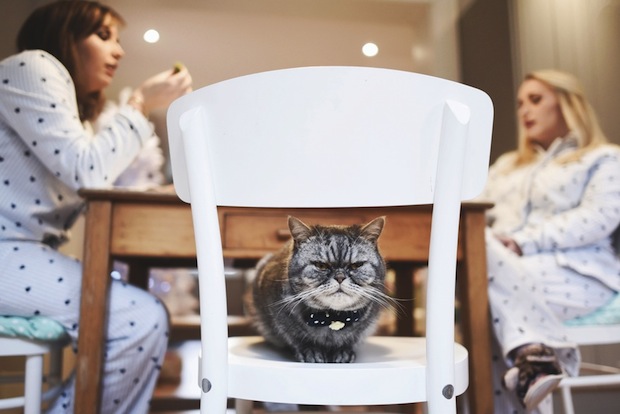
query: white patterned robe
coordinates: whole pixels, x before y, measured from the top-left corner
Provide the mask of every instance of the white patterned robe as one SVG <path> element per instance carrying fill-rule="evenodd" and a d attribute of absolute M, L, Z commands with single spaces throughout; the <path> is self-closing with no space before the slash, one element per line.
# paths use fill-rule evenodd
<path fill-rule="evenodd" d="M 612 234 L 620 222 L 620 147 L 613 145 L 600 146 L 582 156 L 580 160 L 566 164 L 556 162 L 557 157 L 576 150 L 576 140 L 571 135 L 556 140 L 547 151 L 540 149 L 535 162 L 506 173 L 506 166 L 510 164 L 514 154 L 505 154 L 490 169 L 488 184 L 481 198 L 496 203 L 488 212 L 487 249 L 490 311 L 498 350 L 494 356 L 495 394 L 495 413 L 518 413 L 525 412 L 512 393 L 503 389 L 499 380 L 506 370 L 508 352 L 521 345 L 534 342 L 544 343 L 556 349 L 564 369 L 569 375 L 576 373 L 580 357 L 577 347 L 565 339 L 563 321 L 587 314 L 608 302 L 620 288 L 620 262 L 612 245 Z M 496 234 L 509 236 L 514 239 L 523 251 L 523 256 L 518 256 L 503 246 L 496 238 Z M 540 412 L 548 412 L 549 399 L 539 407 Z"/>
<path fill-rule="evenodd" d="M 60 322 L 76 344 L 79 324 L 89 324 L 79 318 L 82 265 L 55 249 L 68 238 L 70 228 L 83 209 L 83 201 L 76 192 L 83 187 L 100 188 L 112 186 L 120 181 L 144 184 L 144 180 L 127 168 L 138 159 L 145 166 L 142 156 L 146 148 L 153 155 L 153 127 L 140 112 L 128 105 L 121 105 L 96 132 L 80 123 L 74 84 L 66 68 L 50 54 L 42 51 L 26 51 L 0 61 L 0 315 L 31 316 L 45 316 Z M 168 343 L 168 314 L 163 304 L 147 291 L 114 280 L 111 285 L 104 353 L 102 413 L 146 413 Z M 55 414 L 73 414 L 74 376 L 48 411 Z M 157 167 L 157 158 L 148 166 Z"/>

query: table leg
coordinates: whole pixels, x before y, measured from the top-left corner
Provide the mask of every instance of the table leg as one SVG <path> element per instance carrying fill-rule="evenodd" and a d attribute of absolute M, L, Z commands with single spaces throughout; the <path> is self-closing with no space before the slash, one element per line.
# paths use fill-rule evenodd
<path fill-rule="evenodd" d="M 109 272 L 111 263 L 109 251 L 111 231 L 111 203 L 94 201 L 89 204 L 86 216 L 86 230 L 84 245 L 84 261 L 83 274 L 90 276 L 82 278 L 80 318 L 78 345 L 78 351 L 76 359 L 76 378 L 75 413 L 99 413 L 101 405 L 101 380 L 103 369 L 103 353 L 105 345 L 106 314 L 110 284 Z"/>
<path fill-rule="evenodd" d="M 150 264 L 148 259 L 129 259 L 127 263 L 129 267 L 129 273 L 128 282 L 145 290 L 149 290 L 149 275 L 151 267 L 152 260 Z"/>
<path fill-rule="evenodd" d="M 485 221 L 484 212 L 472 213 L 466 215 L 459 225 L 467 227 L 464 240 L 462 240 L 464 260 L 459 263 L 457 281 L 459 290 L 458 294 L 461 304 L 461 323 L 463 338 L 463 344 L 469 352 L 469 380 L 468 396 L 471 412 L 478 414 L 493 414 L 493 395 L 491 361 L 491 326 L 489 321 L 488 290 L 485 238 L 484 233 Z"/>
<path fill-rule="evenodd" d="M 395 295 L 398 300 L 400 305 L 397 311 L 397 319 L 396 336 L 413 336 L 415 327 L 414 324 L 414 304 L 413 299 L 414 293 L 413 274 L 415 267 L 413 263 L 399 262 L 389 263 L 389 267 L 393 269 L 395 273 Z"/>

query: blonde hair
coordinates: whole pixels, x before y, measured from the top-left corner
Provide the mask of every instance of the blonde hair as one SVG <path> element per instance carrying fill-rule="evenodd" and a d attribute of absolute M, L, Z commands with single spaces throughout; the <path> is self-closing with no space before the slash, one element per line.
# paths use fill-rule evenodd
<path fill-rule="evenodd" d="M 577 140 L 578 150 L 557 160 L 559 162 L 565 163 L 577 160 L 586 152 L 598 146 L 609 142 L 601 128 L 594 110 L 585 97 L 582 85 L 576 77 L 568 73 L 552 69 L 545 69 L 528 73 L 523 80 L 537 80 L 549 86 L 555 93 L 558 99 L 561 113 L 569 130 Z M 518 146 L 515 152 L 514 167 L 530 163 L 535 159 L 536 154 L 535 145 L 526 139 L 526 132 L 519 122 L 518 141 Z"/>

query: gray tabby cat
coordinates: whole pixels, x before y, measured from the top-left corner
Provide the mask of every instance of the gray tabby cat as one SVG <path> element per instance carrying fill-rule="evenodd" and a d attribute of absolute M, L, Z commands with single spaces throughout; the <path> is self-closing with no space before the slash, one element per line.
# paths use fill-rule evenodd
<path fill-rule="evenodd" d="M 365 225 L 339 226 L 308 226 L 295 217 L 288 217 L 288 224 L 292 238 L 280 251 L 263 259 L 257 266 L 251 294 L 246 297 L 246 308 L 259 332 L 270 342 L 291 351 L 297 360 L 303 362 L 352 362 L 355 358 L 355 348 L 361 341 L 375 330 L 381 308 L 387 307 L 392 299 L 384 293 L 385 263 L 377 248 L 377 240 L 381 233 L 385 222 L 382 216 Z"/>

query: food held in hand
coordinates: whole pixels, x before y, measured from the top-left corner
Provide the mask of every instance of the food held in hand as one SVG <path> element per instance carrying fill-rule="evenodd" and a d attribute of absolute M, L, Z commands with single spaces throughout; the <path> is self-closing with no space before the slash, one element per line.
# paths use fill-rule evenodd
<path fill-rule="evenodd" d="M 175 74 L 181 71 L 182 70 L 184 65 L 180 62 L 175 62 L 174 66 L 173 67 L 173 74 Z"/>

